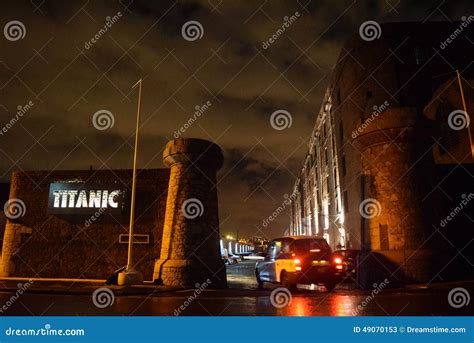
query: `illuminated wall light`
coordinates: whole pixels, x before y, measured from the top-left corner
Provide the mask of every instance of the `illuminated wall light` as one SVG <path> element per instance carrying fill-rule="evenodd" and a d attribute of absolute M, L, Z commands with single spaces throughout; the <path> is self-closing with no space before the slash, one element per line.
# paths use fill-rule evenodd
<path fill-rule="evenodd" d="M 310 213 L 307 217 L 307 224 L 306 235 L 311 236 L 312 232 L 311 230 L 312 220 L 311 215 Z"/>
<path fill-rule="evenodd" d="M 330 244 L 330 235 L 326 232 L 325 234 L 324 232 L 323 238 L 327 240 L 325 241 L 329 242 L 327 243 Z"/>
<path fill-rule="evenodd" d="M 341 224 L 344 224 L 345 220 L 345 216 L 343 211 L 341 211 L 338 216 L 339 220 L 340 225 Z"/>
<path fill-rule="evenodd" d="M 329 203 L 327 199 L 326 198 L 323 202 L 324 214 L 324 221 L 325 225 L 324 229 L 326 229 L 326 231 L 329 227 Z"/>
<path fill-rule="evenodd" d="M 339 228 L 340 238 L 340 244 L 343 246 L 345 246 L 346 238 L 346 230 L 343 228 Z"/>
<path fill-rule="evenodd" d="M 315 207 L 314 205 L 315 221 L 315 234 L 318 235 L 319 233 L 319 215 L 320 215 L 317 208 L 317 196 L 315 193 L 314 200 Z"/>

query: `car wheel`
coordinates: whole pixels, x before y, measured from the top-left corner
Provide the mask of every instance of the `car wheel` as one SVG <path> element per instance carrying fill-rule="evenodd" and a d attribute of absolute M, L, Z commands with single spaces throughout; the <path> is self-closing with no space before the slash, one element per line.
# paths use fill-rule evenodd
<path fill-rule="evenodd" d="M 259 271 L 257 270 L 255 271 L 257 283 L 258 285 L 258 289 L 263 289 L 264 284 L 263 281 L 262 282 L 260 278 Z"/>
<path fill-rule="evenodd" d="M 336 286 L 336 284 L 332 283 L 328 283 L 330 284 L 325 284 L 325 286 L 328 292 L 330 292 L 334 291 L 334 290 Z"/>
<path fill-rule="evenodd" d="M 286 288 L 291 291 L 296 289 L 296 284 L 292 283 L 286 271 L 282 271 L 280 278 L 280 282 L 282 286 L 282 287 Z"/>

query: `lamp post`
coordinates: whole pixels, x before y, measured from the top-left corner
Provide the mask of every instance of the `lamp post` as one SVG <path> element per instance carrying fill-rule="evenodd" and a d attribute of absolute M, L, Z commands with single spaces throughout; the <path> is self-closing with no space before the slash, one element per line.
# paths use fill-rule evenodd
<path fill-rule="evenodd" d="M 142 86 L 142 78 L 132 87 L 132 89 L 139 85 L 137 110 L 134 151 L 133 171 L 132 180 L 132 186 L 131 203 L 130 214 L 129 237 L 128 248 L 127 265 L 125 270 L 119 273 L 118 278 L 118 285 L 128 285 L 141 284 L 143 281 L 143 277 L 141 273 L 133 268 L 133 245 L 134 227 L 135 207 L 136 185 L 136 166 L 137 162 L 138 140 L 140 117 L 141 96 Z"/>

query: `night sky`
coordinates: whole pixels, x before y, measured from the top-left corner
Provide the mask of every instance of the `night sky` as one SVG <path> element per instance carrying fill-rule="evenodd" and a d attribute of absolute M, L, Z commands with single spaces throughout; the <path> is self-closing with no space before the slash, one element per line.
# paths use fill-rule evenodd
<path fill-rule="evenodd" d="M 142 119 L 138 168 L 163 168 L 161 157 L 164 146 L 193 115 L 198 105 L 211 104 L 181 136 L 213 140 L 224 149 L 225 165 L 218 175 L 221 233 L 245 236 L 257 235 L 270 237 L 281 236 L 290 223 L 287 210 L 264 228 L 261 223 L 283 203 L 285 194 L 290 194 L 308 147 L 309 136 L 331 73 L 344 41 L 359 30 L 359 26 L 369 19 L 380 23 L 393 21 L 454 20 L 474 14 L 472 1 L 250 1 L 33 1 L 2 1 L 0 49 L 0 128 L 0 181 L 8 181 L 12 170 L 44 170 L 77 169 L 120 169 L 132 167 L 134 126 L 137 92 L 130 87 L 143 77 Z M 271 124 L 271 114 L 279 110 L 288 111 L 292 126 L 277 131 Z M 113 126 L 100 131 L 94 126 L 93 117 L 99 111 L 113 116 Z M 29 109 L 8 129 L 7 124 L 16 114 L 18 106 L 30 104 Z M 272 44 L 264 44 L 287 20 L 288 25 Z M 15 25 L 21 32 L 7 31 L 6 27 L 11 21 L 20 21 Z M 190 21 L 198 31 L 183 32 L 183 25 Z"/>

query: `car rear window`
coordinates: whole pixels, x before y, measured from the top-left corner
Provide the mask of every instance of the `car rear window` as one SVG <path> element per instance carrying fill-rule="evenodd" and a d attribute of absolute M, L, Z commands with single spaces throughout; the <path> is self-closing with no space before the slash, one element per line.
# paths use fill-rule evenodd
<path fill-rule="evenodd" d="M 321 251 L 322 252 L 326 252 L 330 251 L 330 248 L 326 240 L 322 239 L 298 239 L 300 240 L 295 240 L 291 245 L 293 250 L 297 253 L 304 253 Z"/>

